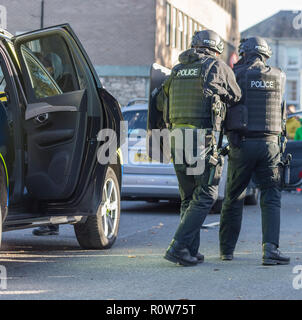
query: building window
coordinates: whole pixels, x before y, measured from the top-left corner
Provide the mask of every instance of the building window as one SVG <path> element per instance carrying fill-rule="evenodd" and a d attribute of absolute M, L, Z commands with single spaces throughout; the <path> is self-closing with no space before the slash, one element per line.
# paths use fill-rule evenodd
<path fill-rule="evenodd" d="M 180 51 L 181 50 L 183 50 L 183 42 L 184 44 L 183 39 L 184 30 L 183 21 L 183 16 L 182 12 L 179 11 L 178 14 L 178 37 L 179 41 L 178 42 Z"/>
<path fill-rule="evenodd" d="M 295 102 L 298 100 L 298 94 L 297 87 L 298 89 L 298 84 L 297 80 L 288 80 L 287 83 L 287 97 L 288 101 Z"/>
<path fill-rule="evenodd" d="M 171 29 L 171 5 L 169 4 L 167 4 L 166 11 L 166 45 L 169 46 L 170 46 Z"/>
<path fill-rule="evenodd" d="M 300 64 L 300 60 L 299 58 L 300 52 L 298 48 L 288 48 L 287 51 L 287 62 L 288 68 L 299 68 Z"/>
<path fill-rule="evenodd" d="M 189 19 L 189 40 L 191 43 L 194 32 L 193 27 L 193 23 L 192 19 Z"/>
<path fill-rule="evenodd" d="M 172 40 L 172 47 L 175 48 L 176 48 L 177 40 L 176 24 L 177 20 L 177 12 L 175 8 L 173 8 L 173 19 L 172 23 L 173 27 L 172 26 L 173 31 Z"/>
<path fill-rule="evenodd" d="M 188 47 L 188 18 L 185 14 L 184 19 L 184 45 L 187 50 Z"/>
<path fill-rule="evenodd" d="M 195 21 L 194 24 L 194 32 L 198 31 L 198 25 Z"/>

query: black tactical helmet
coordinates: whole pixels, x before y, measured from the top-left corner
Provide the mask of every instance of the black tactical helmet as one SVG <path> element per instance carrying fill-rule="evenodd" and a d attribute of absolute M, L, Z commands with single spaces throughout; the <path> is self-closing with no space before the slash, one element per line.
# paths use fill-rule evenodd
<path fill-rule="evenodd" d="M 191 47 L 194 48 L 208 48 L 220 54 L 222 54 L 224 50 L 224 42 L 216 32 L 209 30 L 205 30 L 201 31 L 196 31 L 192 39 Z"/>
<path fill-rule="evenodd" d="M 239 48 L 239 54 L 242 55 L 244 53 L 248 55 L 251 54 L 260 54 L 266 57 L 266 58 L 270 58 L 272 55 L 272 51 L 268 44 L 266 40 L 260 37 L 253 37 L 246 39 L 242 39 Z"/>

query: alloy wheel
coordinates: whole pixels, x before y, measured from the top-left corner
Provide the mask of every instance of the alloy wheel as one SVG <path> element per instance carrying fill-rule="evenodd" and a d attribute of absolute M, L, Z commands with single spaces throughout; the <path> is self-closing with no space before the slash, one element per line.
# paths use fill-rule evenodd
<path fill-rule="evenodd" d="M 108 240 L 109 239 L 114 235 L 116 227 L 117 227 L 117 212 L 119 208 L 117 187 L 113 179 L 109 178 L 105 182 L 103 190 L 103 205 L 101 211 L 102 221 L 104 233 Z"/>

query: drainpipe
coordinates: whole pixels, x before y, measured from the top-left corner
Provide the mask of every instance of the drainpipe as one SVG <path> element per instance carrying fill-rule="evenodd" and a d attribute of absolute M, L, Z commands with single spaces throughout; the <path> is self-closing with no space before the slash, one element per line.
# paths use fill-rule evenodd
<path fill-rule="evenodd" d="M 44 0 L 42 0 L 41 3 L 41 18 L 40 27 L 41 29 L 44 28 Z"/>

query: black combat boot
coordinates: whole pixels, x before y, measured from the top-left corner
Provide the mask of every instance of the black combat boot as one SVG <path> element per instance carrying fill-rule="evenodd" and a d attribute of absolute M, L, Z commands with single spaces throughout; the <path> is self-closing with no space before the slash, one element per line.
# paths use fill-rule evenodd
<path fill-rule="evenodd" d="M 204 255 L 200 254 L 202 253 L 196 253 L 198 254 L 194 257 L 196 257 L 198 261 L 198 264 L 202 264 L 204 261 Z"/>
<path fill-rule="evenodd" d="M 266 243 L 264 244 L 263 245 L 263 265 L 288 265 L 290 262 L 290 258 L 285 256 L 279 251 L 277 246 L 274 244 L 270 243 Z"/>
<path fill-rule="evenodd" d="M 171 244 L 167 250 L 165 255 L 164 258 L 169 261 L 175 263 L 177 263 L 184 266 L 194 266 L 198 263 L 198 259 L 196 257 L 192 257 L 188 249 L 183 245 L 179 244 L 179 242 L 174 240 L 173 240 Z"/>
<path fill-rule="evenodd" d="M 222 261 L 232 261 L 234 258 L 233 254 L 221 254 L 220 257 Z"/>

